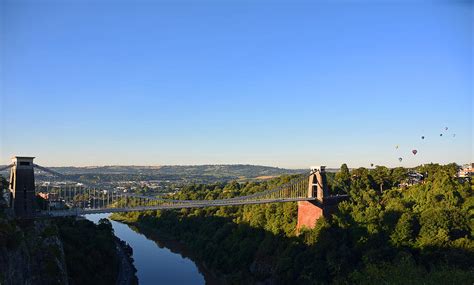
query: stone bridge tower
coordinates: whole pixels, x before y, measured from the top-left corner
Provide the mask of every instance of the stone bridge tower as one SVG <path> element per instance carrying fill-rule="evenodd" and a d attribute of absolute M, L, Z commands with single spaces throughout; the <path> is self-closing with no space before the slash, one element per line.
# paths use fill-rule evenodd
<path fill-rule="evenodd" d="M 308 201 L 298 201 L 298 210 L 297 231 L 303 228 L 313 229 L 314 228 L 318 219 L 323 216 L 328 218 L 337 208 L 337 204 L 342 200 L 346 199 L 348 195 L 330 196 L 326 177 L 325 166 L 321 166 L 317 167 L 311 167 L 311 175 L 309 176 L 308 195 L 309 198 L 315 198 L 314 200 Z"/>
<path fill-rule="evenodd" d="M 32 217 L 35 213 L 35 187 L 33 157 L 22 157 L 16 156 L 12 158 L 13 166 L 11 167 L 9 188 L 10 192 L 10 206 L 14 211 L 15 215 L 18 217 Z"/>

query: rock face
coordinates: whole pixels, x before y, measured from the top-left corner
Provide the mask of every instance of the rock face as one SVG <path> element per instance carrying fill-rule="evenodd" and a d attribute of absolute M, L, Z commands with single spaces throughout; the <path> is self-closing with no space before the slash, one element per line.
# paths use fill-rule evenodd
<path fill-rule="evenodd" d="M 14 220 L 5 216 L 0 218 L 0 284 L 68 284 L 67 272 L 63 246 L 58 234 L 57 226 L 53 222 L 46 220 Z"/>
<path fill-rule="evenodd" d="M 120 261 L 119 266 L 119 270 L 117 278 L 116 285 L 131 285 L 138 284 L 138 279 L 136 276 L 136 269 L 133 264 L 133 259 L 132 257 L 133 253 L 133 249 L 127 243 L 123 241 L 116 237 L 116 244 L 117 252 Z"/>

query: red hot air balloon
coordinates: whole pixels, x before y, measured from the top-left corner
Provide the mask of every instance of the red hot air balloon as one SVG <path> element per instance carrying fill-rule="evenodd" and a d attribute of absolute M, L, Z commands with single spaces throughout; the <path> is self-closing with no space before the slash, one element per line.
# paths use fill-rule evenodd
<path fill-rule="evenodd" d="M 418 151 L 416 150 L 412 150 L 412 152 L 415 156 L 416 155 Z"/>

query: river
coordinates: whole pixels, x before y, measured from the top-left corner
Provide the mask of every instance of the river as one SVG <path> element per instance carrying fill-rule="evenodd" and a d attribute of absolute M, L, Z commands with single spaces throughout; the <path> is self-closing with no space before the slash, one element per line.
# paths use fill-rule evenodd
<path fill-rule="evenodd" d="M 203 275 L 199 270 L 196 264 L 190 259 L 172 251 L 165 247 L 158 246 L 157 243 L 149 239 L 142 234 L 132 230 L 128 225 L 111 220 L 112 225 L 116 236 L 125 241 L 133 248 L 133 252 L 134 264 L 137 270 L 137 276 L 140 284 L 205 284 L 205 280 Z M 87 215 L 86 218 L 96 223 L 102 218 L 108 218 L 108 214 L 95 214 L 93 215 Z"/>

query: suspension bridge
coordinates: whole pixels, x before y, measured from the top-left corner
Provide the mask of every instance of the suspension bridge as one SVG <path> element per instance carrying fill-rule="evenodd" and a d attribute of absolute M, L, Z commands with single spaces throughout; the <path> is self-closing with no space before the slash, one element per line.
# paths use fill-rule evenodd
<path fill-rule="evenodd" d="M 18 217 L 30 218 L 40 216 L 60 217 L 104 213 L 110 213 L 172 209 L 209 207 L 291 202 L 298 202 L 299 212 L 298 222 L 304 226 L 312 227 L 315 223 L 314 219 L 331 212 L 335 205 L 340 201 L 345 199 L 348 195 L 329 196 L 328 192 L 324 167 L 314 167 L 307 173 L 302 174 L 287 183 L 277 187 L 248 195 L 222 199 L 210 200 L 183 200 L 140 195 L 113 190 L 103 190 L 76 184 L 67 184 L 60 186 L 43 186 L 35 185 L 34 174 L 35 168 L 61 178 L 66 178 L 63 174 L 33 163 L 33 157 L 17 157 L 12 158 L 12 164 L 0 169 L 0 171 L 10 169 L 9 192 L 9 205 Z"/>

